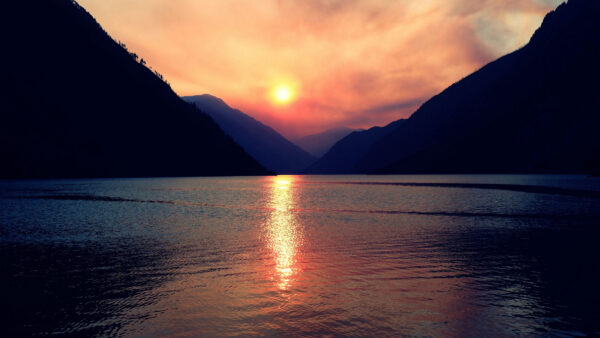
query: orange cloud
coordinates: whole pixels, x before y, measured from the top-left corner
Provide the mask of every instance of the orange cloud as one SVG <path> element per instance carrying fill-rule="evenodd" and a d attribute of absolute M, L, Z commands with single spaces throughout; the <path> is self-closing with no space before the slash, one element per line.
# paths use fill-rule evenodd
<path fill-rule="evenodd" d="M 409 115 L 426 99 L 495 58 L 525 44 L 546 13 L 559 3 L 555 0 L 266 0 L 257 1 L 233 0 L 79 0 L 115 39 L 121 40 L 167 78 L 176 92 L 181 95 L 212 94 L 292 137 L 316 132 L 336 126 L 367 127 L 384 124 Z M 294 84 L 297 96 L 295 102 L 279 107 L 271 104 L 269 96 L 275 86 L 282 81 Z"/>

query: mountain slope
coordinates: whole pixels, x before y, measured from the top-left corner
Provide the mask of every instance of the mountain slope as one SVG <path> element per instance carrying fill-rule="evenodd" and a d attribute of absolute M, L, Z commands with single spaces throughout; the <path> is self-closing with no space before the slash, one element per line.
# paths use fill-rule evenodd
<path fill-rule="evenodd" d="M 299 147 L 318 158 L 323 156 L 328 151 L 329 151 L 334 144 L 354 131 L 353 129 L 342 127 L 330 129 L 320 133 L 306 136 L 303 137 L 294 141 Z"/>
<path fill-rule="evenodd" d="M 402 126 L 376 143 L 369 152 L 357 165 L 359 172 L 386 173 L 528 172 L 543 173 L 588 173 L 599 169 L 600 139 L 596 129 L 600 120 L 598 99 L 600 71 L 600 23 L 600 0 L 571 0 L 546 16 L 542 25 L 525 47 L 491 63 L 447 89 L 427 102 Z"/>
<path fill-rule="evenodd" d="M 195 104 L 200 110 L 213 118 L 217 124 L 252 156 L 260 162 L 265 167 L 278 173 L 297 173 L 312 163 L 316 159 L 286 139 L 274 130 L 240 111 L 230 107 L 220 99 L 210 95 L 201 95 L 182 98 L 186 101 Z"/>
<path fill-rule="evenodd" d="M 0 33 L 3 43 L 3 51 L 0 57 L 0 154 L 3 164 L 0 168 L 0 177 L 77 177 L 243 175 L 268 174 L 267 170 L 247 154 L 208 117 L 180 99 L 161 78 L 143 65 L 125 49 L 110 38 L 87 12 L 73 1 L 65 0 L 4 1 L 0 15 Z"/>
<path fill-rule="evenodd" d="M 365 156 L 373 145 L 403 124 L 404 120 L 399 120 L 389 124 L 384 127 L 374 127 L 367 130 L 353 132 L 336 143 L 325 155 L 304 171 L 308 174 L 351 174 L 356 173 L 354 168 L 361 158 Z"/>

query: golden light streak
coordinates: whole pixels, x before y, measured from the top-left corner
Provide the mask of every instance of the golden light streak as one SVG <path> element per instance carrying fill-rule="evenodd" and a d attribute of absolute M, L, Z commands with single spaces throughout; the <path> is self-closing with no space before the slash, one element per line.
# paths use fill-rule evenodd
<path fill-rule="evenodd" d="M 272 210 L 266 225 L 267 235 L 267 242 L 272 254 L 274 262 L 274 270 L 273 277 L 279 289 L 284 290 L 288 290 L 295 276 L 298 272 L 297 261 L 297 251 L 302 239 L 302 233 L 292 210 L 294 206 L 293 176 L 278 176 L 272 181 L 270 193 L 271 195 L 270 206 Z"/>

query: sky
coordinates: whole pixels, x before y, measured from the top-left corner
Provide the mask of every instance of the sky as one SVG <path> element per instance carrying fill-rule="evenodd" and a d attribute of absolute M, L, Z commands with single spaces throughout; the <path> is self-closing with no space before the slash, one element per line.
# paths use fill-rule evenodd
<path fill-rule="evenodd" d="M 336 127 L 365 128 L 384 125 L 395 120 L 408 117 L 424 102 L 450 85 L 498 57 L 522 47 L 541 23 L 545 14 L 560 4 L 558 0 L 229 0 L 78 0 L 97 20 L 113 38 L 126 44 L 129 50 L 143 57 L 151 67 L 164 75 L 176 93 L 182 96 L 211 94 L 275 129 L 290 139 Z"/>

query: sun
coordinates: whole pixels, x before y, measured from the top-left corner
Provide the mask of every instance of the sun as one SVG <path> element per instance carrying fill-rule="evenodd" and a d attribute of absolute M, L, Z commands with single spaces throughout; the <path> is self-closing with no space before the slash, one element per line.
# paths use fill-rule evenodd
<path fill-rule="evenodd" d="M 291 102 L 294 98 L 295 94 L 291 86 L 283 84 L 280 84 L 272 89 L 271 93 L 271 97 L 274 103 L 277 104 L 281 105 L 285 105 Z"/>
<path fill-rule="evenodd" d="M 285 87 L 280 87 L 276 89 L 275 95 L 278 101 L 282 102 L 286 102 L 290 100 L 291 96 L 291 92 L 289 88 Z"/>

